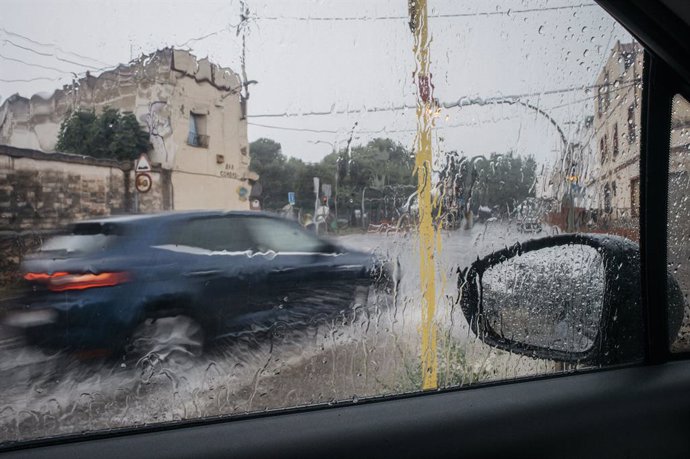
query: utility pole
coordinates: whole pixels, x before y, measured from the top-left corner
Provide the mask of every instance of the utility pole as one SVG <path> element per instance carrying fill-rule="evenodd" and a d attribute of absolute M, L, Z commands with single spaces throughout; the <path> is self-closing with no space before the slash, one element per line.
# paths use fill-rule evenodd
<path fill-rule="evenodd" d="M 436 327 L 434 322 L 436 299 L 434 258 L 436 250 L 436 238 L 432 213 L 432 142 L 431 129 L 433 125 L 433 116 L 438 106 L 434 100 L 431 79 L 429 56 L 431 42 L 428 27 L 427 0 L 408 0 L 408 6 L 411 30 L 414 37 L 414 51 L 416 63 L 415 78 L 417 85 L 417 125 L 415 169 L 417 173 L 418 185 L 420 256 L 420 277 L 422 297 L 422 322 L 421 326 L 422 338 L 421 348 L 422 372 L 422 390 L 435 390 L 438 386 L 438 364 L 436 336 Z"/>
<path fill-rule="evenodd" d="M 339 233 L 338 224 L 338 197 L 339 199 L 338 191 L 339 177 L 341 162 L 340 153 L 337 151 L 336 164 L 335 193 L 334 205 L 335 205 L 336 232 L 337 235 Z M 355 122 L 350 133 L 346 146 L 346 156 L 345 160 L 349 161 L 351 149 L 351 144 L 353 140 L 355 131 L 358 125 L 358 122 Z"/>

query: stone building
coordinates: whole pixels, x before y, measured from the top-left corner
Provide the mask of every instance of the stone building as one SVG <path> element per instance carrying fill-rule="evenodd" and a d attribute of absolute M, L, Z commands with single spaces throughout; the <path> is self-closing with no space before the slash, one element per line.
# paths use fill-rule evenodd
<path fill-rule="evenodd" d="M 640 158 L 640 130 L 643 54 L 643 48 L 637 43 L 622 44 L 617 42 L 595 83 L 598 90 L 596 97 L 593 129 L 591 141 L 594 145 L 591 166 L 585 182 L 590 198 L 590 206 L 598 210 L 604 218 L 621 225 L 631 225 L 636 226 L 640 202 L 639 162 Z"/>
<path fill-rule="evenodd" d="M 154 178 L 163 182 L 154 185 L 162 189 L 161 210 L 212 209 L 248 209 L 252 183 L 258 178 L 249 168 L 250 161 L 247 134 L 246 106 L 240 94 L 241 84 L 239 76 L 231 70 L 214 65 L 207 59 L 198 59 L 186 51 L 167 48 L 95 76 L 87 73 L 85 77 L 56 91 L 49 97 L 38 95 L 27 98 L 16 95 L 9 98 L 0 106 L 0 144 L 27 149 L 54 152 L 60 125 L 73 109 L 95 109 L 97 113 L 107 106 L 134 113 L 141 125 L 149 132 L 153 150 L 149 152 L 150 161 L 164 172 Z"/>

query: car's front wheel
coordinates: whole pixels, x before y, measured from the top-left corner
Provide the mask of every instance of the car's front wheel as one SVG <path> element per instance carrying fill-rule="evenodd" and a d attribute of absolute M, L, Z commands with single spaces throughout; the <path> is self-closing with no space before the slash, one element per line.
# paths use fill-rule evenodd
<path fill-rule="evenodd" d="M 194 319 L 185 315 L 177 315 L 168 317 L 148 318 L 139 324 L 131 335 L 126 348 L 126 359 L 131 363 L 143 369 L 150 369 L 160 365 L 180 367 L 190 367 L 203 354 L 205 335 L 202 326 Z"/>

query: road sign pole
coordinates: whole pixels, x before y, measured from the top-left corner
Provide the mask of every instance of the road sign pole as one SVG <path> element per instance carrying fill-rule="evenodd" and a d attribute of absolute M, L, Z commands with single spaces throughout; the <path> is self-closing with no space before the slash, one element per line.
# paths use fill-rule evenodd
<path fill-rule="evenodd" d="M 316 234 L 318 234 L 318 224 L 316 220 L 316 218 L 318 210 L 319 202 L 319 185 L 320 181 L 319 177 L 315 177 L 313 178 L 315 197 L 315 204 L 313 217 L 312 221 L 313 221 Z"/>

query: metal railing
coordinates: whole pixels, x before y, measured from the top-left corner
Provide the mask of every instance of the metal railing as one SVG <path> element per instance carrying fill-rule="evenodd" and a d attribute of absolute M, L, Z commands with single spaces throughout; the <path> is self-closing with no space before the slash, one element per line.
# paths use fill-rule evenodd
<path fill-rule="evenodd" d="M 187 144 L 191 146 L 203 148 L 208 148 L 209 146 L 210 137 L 207 135 L 196 134 L 190 133 L 187 140 Z"/>

